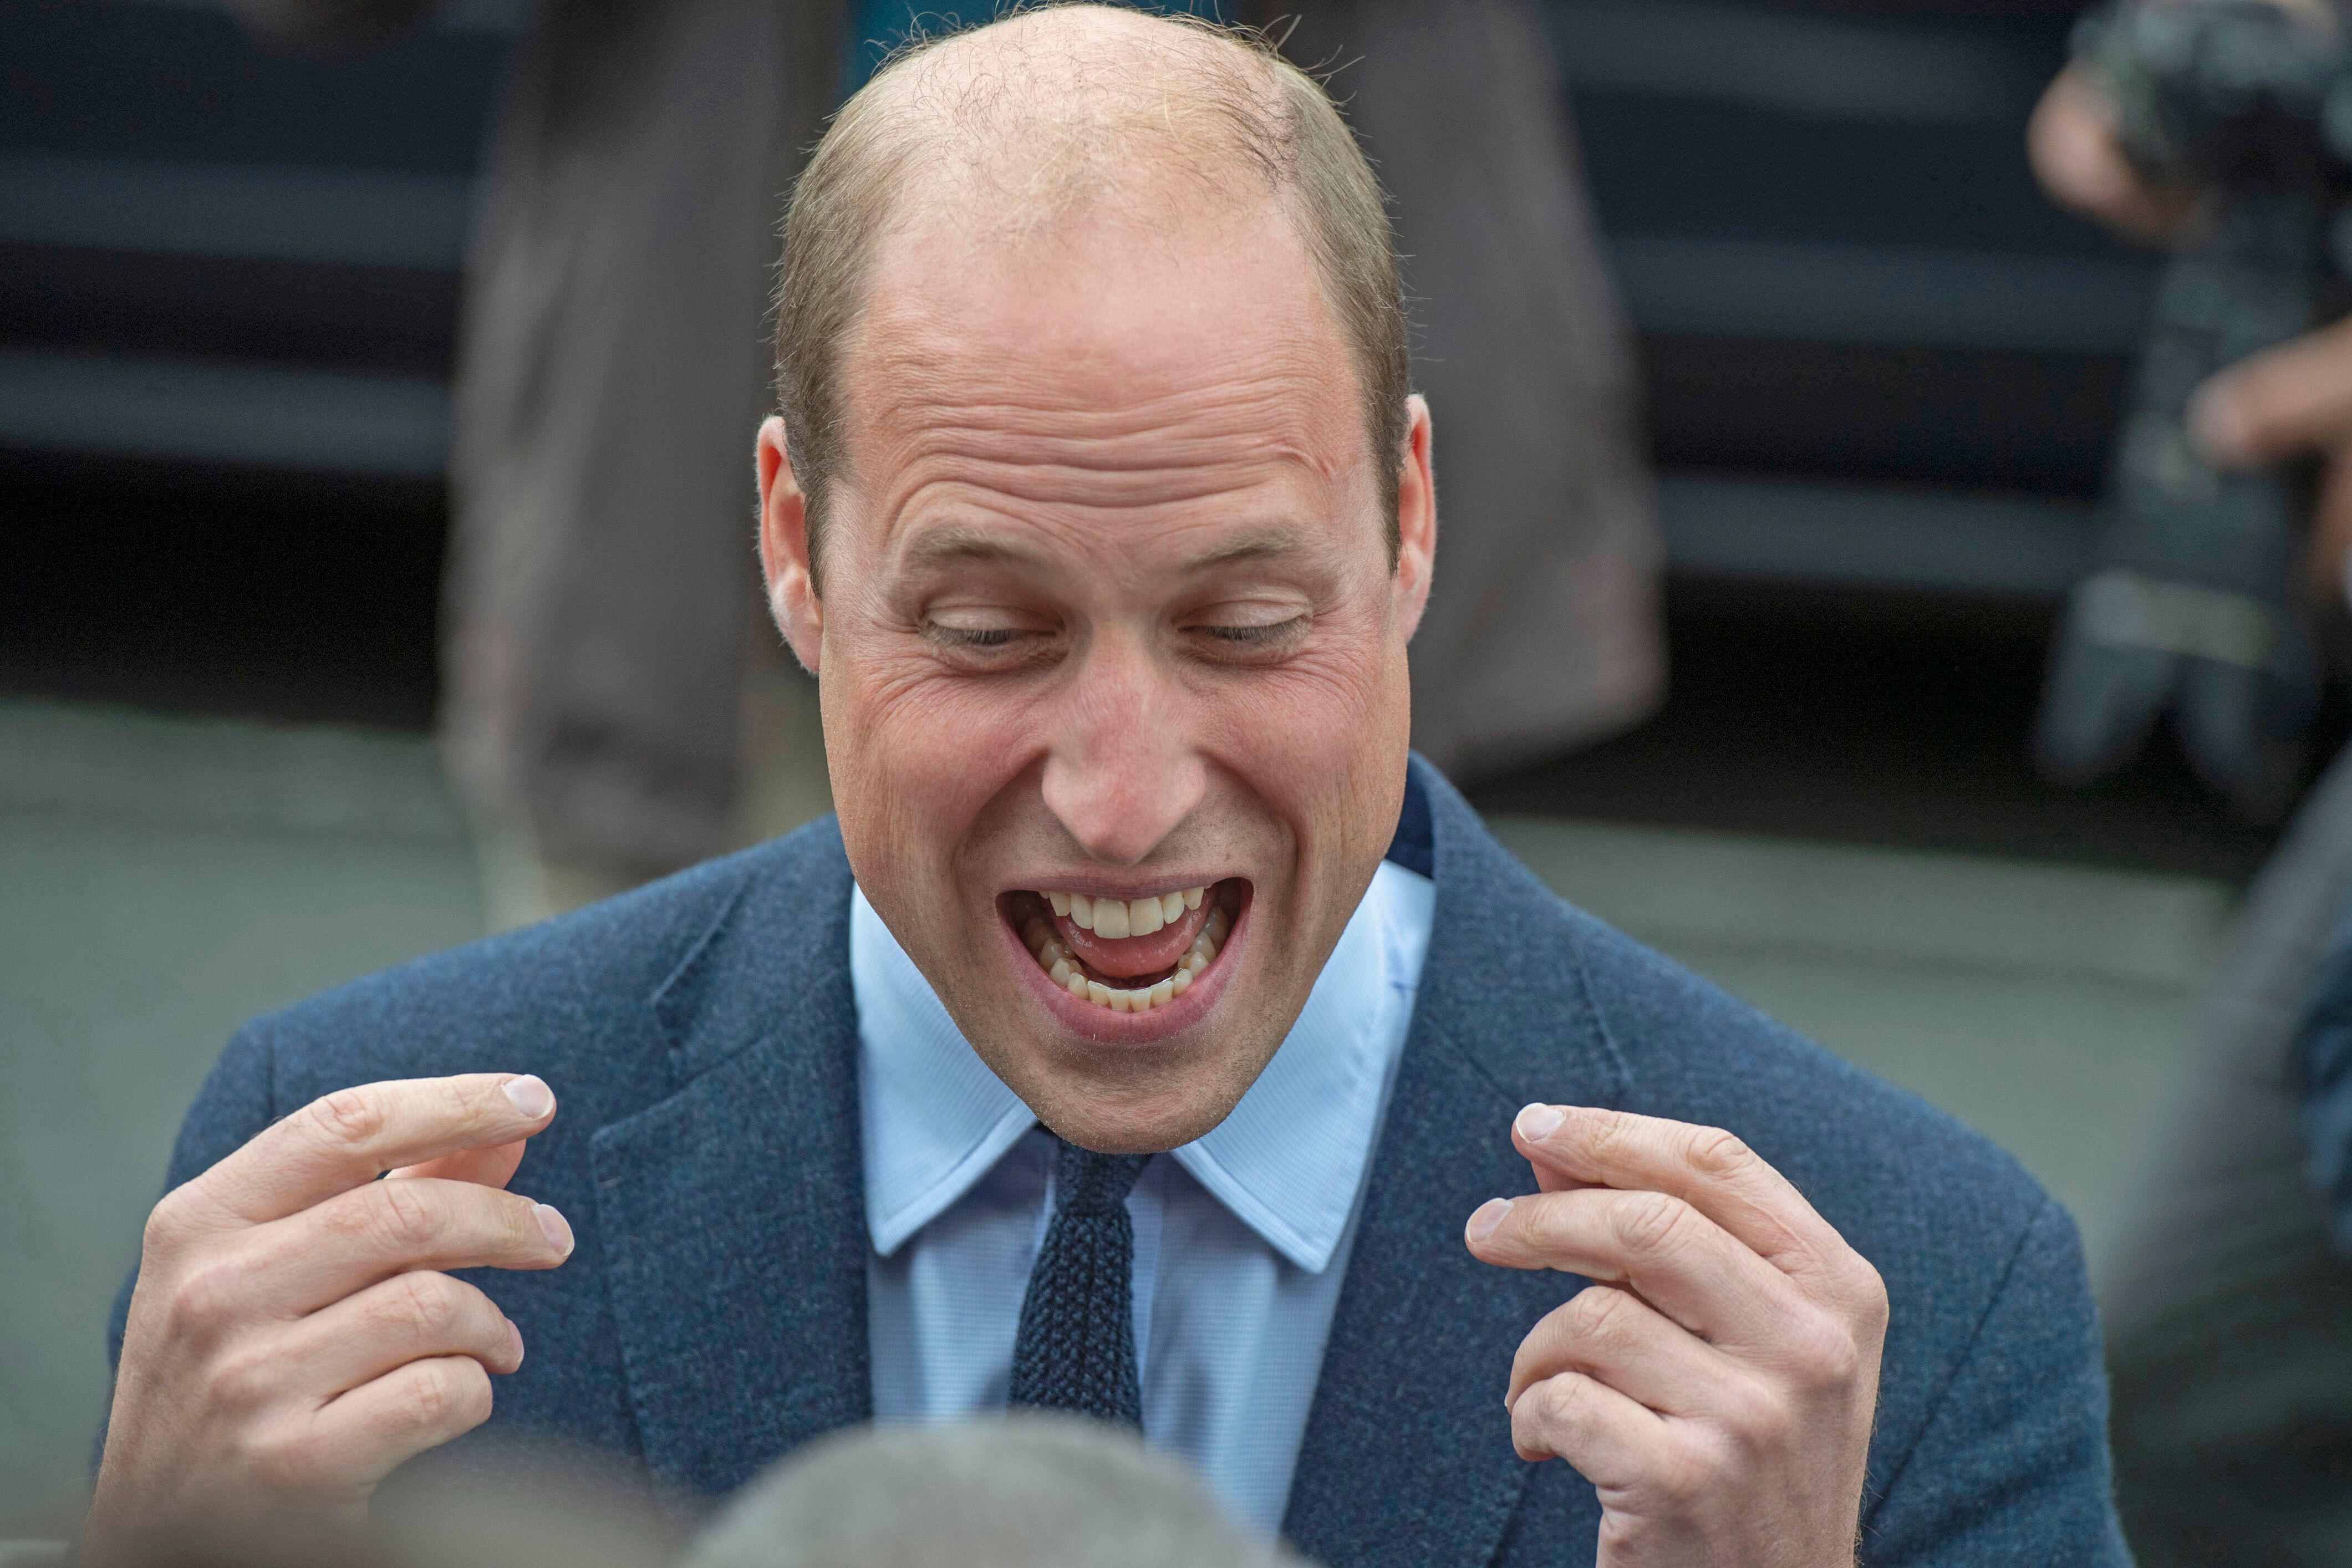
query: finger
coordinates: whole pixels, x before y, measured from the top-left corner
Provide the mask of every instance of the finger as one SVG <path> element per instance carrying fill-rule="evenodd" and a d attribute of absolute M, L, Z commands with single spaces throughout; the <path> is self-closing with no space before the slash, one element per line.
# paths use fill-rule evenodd
<path fill-rule="evenodd" d="M 1697 1209 L 1744 1246 L 1789 1273 L 1837 1273 L 1851 1254 L 1843 1238 L 1779 1172 L 1726 1131 L 1589 1107 L 1529 1105 L 1519 1113 L 1513 1125 L 1514 1145 L 1534 1163 L 1577 1181 L 1674 1196 Z"/>
<path fill-rule="evenodd" d="M 458 1181 L 503 1189 L 512 1178 L 529 1144 L 525 1139 L 487 1148 L 462 1151 L 417 1164 L 402 1167 L 390 1173 L 391 1179 L 425 1178 Z"/>
<path fill-rule="evenodd" d="M 542 1131 L 555 1113 L 554 1095 L 537 1076 L 491 1073 L 369 1084 L 327 1095 L 277 1122 L 174 1194 L 183 1208 L 201 1208 L 231 1224 L 258 1224 L 282 1217 L 373 1181 L 389 1170 L 465 1150 L 504 1144 Z"/>
<path fill-rule="evenodd" d="M 1537 1461 L 1552 1456 L 1561 1458 L 1602 1491 L 1637 1487 L 1661 1471 L 1670 1459 L 1668 1429 L 1664 1418 L 1627 1395 L 1586 1374 L 1571 1371 L 1532 1385 L 1514 1402 L 1510 1413 L 1514 1447 L 1522 1458 Z"/>
<path fill-rule="evenodd" d="M 280 1341 L 279 1359 L 320 1404 L 414 1361 L 460 1355 L 473 1357 L 489 1373 L 505 1375 L 520 1368 L 525 1352 L 520 1331 L 480 1289 L 443 1273 L 419 1270 L 395 1276 L 301 1319 Z"/>
<path fill-rule="evenodd" d="M 1664 1194 L 1591 1188 L 1490 1201 L 1473 1215 L 1467 1233 L 1469 1249 L 1483 1261 L 1507 1268 L 1559 1269 L 1601 1283 L 1628 1285 L 1675 1322 L 1717 1344 L 1743 1347 L 1772 1344 L 1779 1328 L 1808 1305 L 1793 1282 L 1685 1202 Z"/>
<path fill-rule="evenodd" d="M 415 1360 L 339 1396 L 322 1407 L 314 1420 L 312 1444 L 334 1473 L 353 1477 L 367 1485 L 379 1480 L 410 1458 L 452 1440 L 483 1423 L 491 1413 L 493 1401 L 489 1376 L 473 1357 L 458 1356 Z"/>
<path fill-rule="evenodd" d="M 2194 395 L 2189 410 L 2190 429 L 2206 455 L 2218 464 L 2241 467 L 2273 461 L 2316 447 L 2338 445 L 2352 437 L 2352 319 L 2336 322 L 2242 361 L 2212 377 Z"/>
<path fill-rule="evenodd" d="M 2028 130 L 2028 156 L 2037 176 L 2053 198 L 2145 242 L 2166 243 L 2179 237 L 2198 211 L 2198 195 L 2187 187 L 2153 184 L 2130 163 L 2114 132 L 2114 110 L 2104 95 L 2076 68 L 2069 67 L 2055 78 L 2034 110 Z"/>
<path fill-rule="evenodd" d="M 441 1270 L 478 1267 L 535 1270 L 555 1268 L 569 1257 L 574 1241 L 568 1223 L 557 1210 L 518 1194 L 460 1182 L 412 1179 L 374 1183 L 254 1231 L 241 1247 L 236 1266 L 257 1311 L 289 1315 L 308 1314 L 377 1282 L 414 1269 Z"/>
<path fill-rule="evenodd" d="M 1716 1408 L 1727 1384 L 1747 1374 L 1727 1356 L 1626 1289 L 1595 1284 L 1541 1319 L 1522 1342 L 1515 1356 L 1506 1399 L 1513 1407 L 1526 1388 L 1567 1372 L 1583 1372 L 1662 1415 L 1699 1415 Z"/>

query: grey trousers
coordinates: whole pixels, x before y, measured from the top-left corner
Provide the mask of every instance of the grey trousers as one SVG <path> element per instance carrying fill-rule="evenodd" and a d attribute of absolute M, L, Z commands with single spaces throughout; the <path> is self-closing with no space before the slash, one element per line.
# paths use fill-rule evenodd
<path fill-rule="evenodd" d="M 2194 1564 L 2352 1564 L 2352 1262 L 2331 1249 L 2321 1211 L 2303 1189 L 2288 1053 L 2318 967 L 2352 913 L 2352 752 L 2336 761 L 2305 804 L 2250 896 L 2235 953 L 2214 1004 L 2208 1056 L 2180 1125 L 2153 1150 L 2138 1224 L 2106 1294 L 2119 1503 L 2132 1545 L 2146 1568 Z"/>

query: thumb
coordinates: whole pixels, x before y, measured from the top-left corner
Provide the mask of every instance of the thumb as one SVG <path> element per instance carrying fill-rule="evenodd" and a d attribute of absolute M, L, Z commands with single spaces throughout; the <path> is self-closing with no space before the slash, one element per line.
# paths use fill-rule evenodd
<path fill-rule="evenodd" d="M 2244 467 L 2273 461 L 2315 447 L 2336 445 L 2352 437 L 2352 320 L 2339 321 L 2242 361 L 2211 377 L 2193 396 L 2188 414 L 2192 433 L 2208 458 L 2224 467 Z"/>

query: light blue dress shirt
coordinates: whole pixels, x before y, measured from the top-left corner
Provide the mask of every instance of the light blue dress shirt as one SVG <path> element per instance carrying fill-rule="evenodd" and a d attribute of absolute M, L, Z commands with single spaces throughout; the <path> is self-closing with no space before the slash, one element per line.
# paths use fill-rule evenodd
<path fill-rule="evenodd" d="M 1135 1321 L 1146 1440 L 1186 1458 L 1236 1516 L 1270 1535 L 1278 1531 L 1353 1237 L 1361 1194 L 1412 1010 L 1431 929 L 1435 888 L 1428 879 L 1384 860 L 1281 1048 L 1230 1115 L 1202 1138 L 1149 1163 L 1128 1203 L 1135 1232 Z M 1051 1136 L 975 1053 L 860 890 L 853 896 L 849 962 L 859 1018 L 859 1067 L 875 1417 L 883 1424 L 948 1422 L 1003 1408 L 1025 1286 L 1050 1213 Z"/>

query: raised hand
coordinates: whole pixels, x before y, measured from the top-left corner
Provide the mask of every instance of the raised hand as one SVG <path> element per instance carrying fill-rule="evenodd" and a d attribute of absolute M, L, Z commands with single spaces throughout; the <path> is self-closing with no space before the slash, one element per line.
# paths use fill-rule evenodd
<path fill-rule="evenodd" d="M 1562 1458 L 1594 1484 L 1602 1505 L 1601 1565 L 1740 1563 L 1745 1568 L 1852 1568 L 1887 1310 L 1887 1295 L 1878 1275 L 1779 1173 L 1727 1131 L 1589 1108 L 1529 1105 L 1514 1122 L 1514 1143 L 1534 1166 L 1538 1194 L 1487 1202 L 1469 1218 L 1465 1239 L 1475 1257 L 1506 1268 L 1561 1269 L 1595 1281 L 1537 1323 L 1517 1352 L 1506 1392 L 1514 1443 L 1524 1458 Z"/>
<path fill-rule="evenodd" d="M 525 1353 L 519 1331 L 481 1290 L 442 1271 L 460 1268 L 553 1268 L 572 1253 L 572 1230 L 555 1209 L 503 1191 L 528 1139 L 552 1121 L 554 1095 L 538 1077 L 485 1074 L 373 1084 L 330 1094 L 281 1121 L 158 1204 L 146 1226 L 139 1279 L 131 1304 L 105 1449 L 80 1558 L 94 1567 L 134 1559 L 152 1543 L 310 1533 L 359 1521 L 376 1483 L 405 1459 L 478 1426 L 491 1412 L 490 1374 L 515 1371 Z"/>

